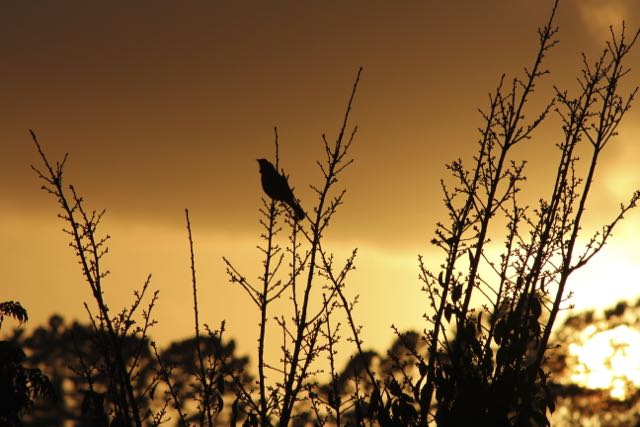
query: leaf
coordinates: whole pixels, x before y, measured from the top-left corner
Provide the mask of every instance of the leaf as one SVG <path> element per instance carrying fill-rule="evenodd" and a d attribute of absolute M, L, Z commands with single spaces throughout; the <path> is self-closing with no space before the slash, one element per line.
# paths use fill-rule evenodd
<path fill-rule="evenodd" d="M 380 399 L 380 395 L 378 389 L 379 388 L 375 388 L 371 396 L 369 408 L 371 412 L 372 415 L 376 413 L 379 408 Z"/>
<path fill-rule="evenodd" d="M 532 414 L 532 418 L 536 421 L 537 425 L 544 426 L 549 426 L 551 425 L 545 414 L 538 412 L 533 412 Z"/>
<path fill-rule="evenodd" d="M 465 324 L 463 329 L 462 332 L 462 336 L 464 340 L 468 343 L 473 343 L 471 342 L 475 340 L 476 329 L 474 324 L 471 321 L 466 324 Z"/>
<path fill-rule="evenodd" d="M 216 387 L 217 391 L 221 394 L 224 394 L 225 390 L 225 383 L 224 376 L 220 374 L 217 379 L 216 384 L 217 382 Z"/>
<path fill-rule="evenodd" d="M 444 315 L 447 321 L 450 322 L 451 317 L 452 313 L 452 308 L 450 304 L 446 304 L 444 310 Z"/>
<path fill-rule="evenodd" d="M 422 408 L 426 408 L 428 403 L 427 401 L 429 397 L 428 394 L 428 386 L 426 385 L 421 389 L 420 394 L 420 405 Z"/>
<path fill-rule="evenodd" d="M 428 366 L 423 362 L 425 361 L 420 360 L 419 365 L 418 363 L 418 368 L 421 376 L 423 376 L 427 375 Z"/>
<path fill-rule="evenodd" d="M 235 426 L 237 423 L 237 421 L 239 413 L 239 398 L 236 398 L 233 403 L 232 406 L 232 411 L 230 425 Z"/>
<path fill-rule="evenodd" d="M 400 400 L 393 403 L 392 411 L 395 418 L 396 418 L 405 425 L 410 425 L 412 420 L 414 420 L 417 416 L 417 412 L 413 406 Z"/>
<path fill-rule="evenodd" d="M 402 393 L 403 395 L 401 388 L 398 383 L 394 378 L 391 378 L 391 381 L 389 381 L 389 390 L 391 394 L 397 397 L 401 397 Z"/>
<path fill-rule="evenodd" d="M 217 403 L 217 407 L 216 408 L 218 413 L 223 411 L 224 407 L 224 401 L 221 394 L 217 393 L 215 395 Z"/>
<path fill-rule="evenodd" d="M 536 319 L 537 319 L 541 316 L 542 312 L 541 305 L 538 299 L 534 294 L 530 299 L 530 306 L 531 311 Z"/>
<path fill-rule="evenodd" d="M 23 350 L 15 344 L 9 341 L 4 341 L 0 341 L 0 367 L 5 367 L 13 365 L 17 365 L 22 363 L 26 360 L 26 356 Z"/>
<path fill-rule="evenodd" d="M 455 285 L 453 289 L 451 299 L 452 297 L 452 301 L 457 302 L 460 298 L 462 294 L 462 285 L 458 284 L 456 285 Z"/>
<path fill-rule="evenodd" d="M 28 318 L 27 311 L 21 306 L 20 302 L 16 301 L 8 301 L 0 303 L 0 318 L 5 315 L 12 317 L 21 323 L 27 322 Z"/>

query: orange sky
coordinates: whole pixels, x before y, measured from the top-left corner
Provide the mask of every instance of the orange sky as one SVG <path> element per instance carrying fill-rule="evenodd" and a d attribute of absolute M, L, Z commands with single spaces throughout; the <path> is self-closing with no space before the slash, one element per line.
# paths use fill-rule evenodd
<path fill-rule="evenodd" d="M 417 253 L 425 254 L 435 269 L 441 260 L 429 245 L 436 220 L 444 219 L 438 180 L 445 176 L 444 163 L 460 156 L 470 160 L 481 121 L 476 109 L 484 107 L 502 72 L 511 77 L 533 61 L 537 41 L 536 28 L 544 23 L 552 1 L 358 1 L 342 2 L 179 2 L 153 1 L 96 3 L 7 1 L 0 3 L 0 266 L 3 282 L 0 300 L 19 299 L 29 311 L 33 327 L 54 312 L 85 320 L 82 304 L 90 296 L 62 232 L 54 201 L 42 192 L 29 165 L 38 161 L 27 131 L 33 127 L 49 156 L 57 159 L 70 152 L 65 178 L 80 190 L 91 208 L 108 208 L 102 230 L 113 237 L 106 265 L 112 272 L 105 291 L 113 309 L 122 307 L 149 272 L 161 293 L 154 336 L 162 343 L 192 333 L 190 280 L 183 208 L 191 209 L 201 294 L 202 320 L 214 326 L 227 318 L 230 336 L 240 339 L 240 351 L 253 352 L 259 316 L 244 293 L 227 282 L 221 257 L 227 256 L 250 277 L 257 274 L 258 212 L 261 193 L 256 157 L 273 157 L 273 126 L 279 127 L 282 162 L 304 206 L 312 202 L 309 186 L 321 178 L 314 161 L 322 155 L 321 133 L 335 136 L 357 68 L 365 67 L 352 117 L 359 130 L 352 152 L 356 161 L 340 183 L 349 191 L 328 238 L 340 256 L 358 246 L 357 270 L 353 273 L 351 295 L 362 294 L 356 315 L 365 326 L 365 342 L 381 351 L 393 338 L 388 325 L 422 328 L 426 302 L 419 291 Z M 563 0 L 559 9 L 560 45 L 551 52 L 547 64 L 552 74 L 540 84 L 529 114 L 551 97 L 552 84 L 573 88 L 582 50 L 596 56 L 607 36 L 607 25 L 625 19 L 632 30 L 640 26 L 640 6 L 634 1 Z M 640 216 L 632 213 L 604 252 L 574 278 L 578 307 L 610 303 L 623 296 L 638 296 Z M 596 180 L 588 223 L 595 226 L 612 214 L 640 182 L 639 109 L 635 106 L 622 124 L 619 142 L 609 147 Z M 558 129 L 552 121 L 515 154 L 529 160 L 527 194 L 531 201 L 546 195 Z M 637 50 L 629 57 L 632 68 L 626 87 L 640 83 L 640 54 Z"/>

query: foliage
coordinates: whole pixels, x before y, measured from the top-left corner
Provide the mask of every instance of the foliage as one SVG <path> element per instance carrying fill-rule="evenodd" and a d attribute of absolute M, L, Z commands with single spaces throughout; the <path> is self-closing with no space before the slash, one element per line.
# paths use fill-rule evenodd
<path fill-rule="evenodd" d="M 96 416 L 96 408 L 102 408 L 102 418 L 107 414 L 106 407 L 112 405 L 108 391 L 110 380 L 98 371 L 91 376 L 91 390 L 87 384 L 87 377 L 81 366 L 97 366 L 102 355 L 95 344 L 96 340 L 92 325 L 75 322 L 68 324 L 60 315 L 51 315 L 48 325 L 39 327 L 27 335 L 21 330 L 15 330 L 6 343 L 17 348 L 24 348 L 30 355 L 23 358 L 25 366 L 39 367 L 43 374 L 50 379 L 50 388 L 56 400 L 41 400 L 32 404 L 29 412 L 24 418 L 28 425 L 61 426 L 70 421 L 82 423 L 82 419 L 88 417 L 88 407 L 99 399 L 100 405 L 90 407 L 91 416 Z M 139 399 L 140 403 L 158 410 L 163 404 L 157 383 L 152 381 L 161 369 L 159 359 L 165 364 L 175 387 L 176 396 L 187 421 L 196 421 L 199 416 L 198 411 L 189 412 L 203 392 L 192 382 L 199 368 L 195 348 L 195 337 L 172 343 L 155 356 L 150 341 L 143 342 L 137 337 L 129 336 L 124 345 L 127 364 L 131 364 L 135 354 L 144 354 L 138 360 L 141 372 L 133 385 L 137 396 L 148 396 L 147 400 Z M 229 367 L 238 371 L 246 370 L 249 359 L 235 355 L 235 342 L 207 339 L 202 342 L 202 352 L 213 355 L 218 354 L 228 360 Z M 232 397 L 235 384 L 227 382 L 224 387 Z M 145 388 L 155 385 L 155 389 L 143 394 Z M 146 349 L 142 352 L 133 352 L 141 346 Z M 252 378 L 245 376 L 242 381 L 249 382 Z"/>
<path fill-rule="evenodd" d="M 0 342 L 0 425 L 7 426 L 22 426 L 21 416 L 32 409 L 36 399 L 41 398 L 53 399 L 55 395 L 50 380 L 38 368 L 29 368 L 25 366 L 26 355 L 20 346 L 11 341 L 4 340 Z M 9 301 L 0 303 L 0 328 L 5 316 L 12 317 L 21 324 L 28 320 L 27 312 L 19 302 Z"/>
<path fill-rule="evenodd" d="M 538 82 L 548 71 L 542 67 L 545 56 L 557 43 L 554 23 L 557 1 L 546 25 L 539 30 L 539 48 L 532 67 L 525 69 L 525 78 L 515 78 L 507 87 L 503 76 L 483 116 L 486 125 L 481 129 L 478 153 L 469 169 L 459 159 L 448 165 L 455 182 L 452 189 L 443 182 L 444 203 L 449 213 L 449 224 L 439 223 L 433 243 L 444 251 L 445 259 L 438 273 L 431 272 L 421 261 L 421 275 L 434 313 L 427 318 L 432 325 L 424 337 L 429 344 L 428 355 L 419 361 L 428 365 L 419 380 L 426 382 L 420 393 L 418 425 L 427 423 L 434 389 L 437 404 L 434 419 L 438 425 L 549 425 L 548 415 L 556 407 L 543 366 L 547 357 L 549 340 L 554 322 L 566 299 L 565 290 L 569 277 L 601 250 L 615 226 L 640 198 L 637 191 L 613 219 L 587 240 L 586 248 L 580 253 L 578 240 L 583 238 L 583 217 L 599 160 L 604 149 L 615 136 L 617 128 L 635 96 L 635 90 L 628 96 L 618 94 L 620 81 L 628 72 L 622 63 L 638 36 L 627 39 L 624 26 L 620 35 L 614 35 L 601 55 L 592 64 L 584 57 L 577 96 L 556 88 L 554 98 L 528 122 L 526 108 Z M 535 209 L 520 205 L 520 194 L 525 177 L 525 162 L 513 159 L 513 148 L 533 138 L 533 133 L 553 110 L 559 115 L 562 125 L 555 179 L 548 198 L 542 198 Z M 498 259 L 491 259 L 491 227 L 495 236 L 501 220 L 506 222 L 503 251 Z M 580 166 L 578 150 L 587 150 L 586 163 Z M 584 177 L 580 175 L 581 166 L 587 171 Z"/>

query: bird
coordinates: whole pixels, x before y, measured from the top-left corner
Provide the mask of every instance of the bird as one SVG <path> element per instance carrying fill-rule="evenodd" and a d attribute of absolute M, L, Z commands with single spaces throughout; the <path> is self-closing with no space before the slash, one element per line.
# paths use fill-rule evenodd
<path fill-rule="evenodd" d="M 271 198 L 276 201 L 280 201 L 286 203 L 294 211 L 296 221 L 304 219 L 305 215 L 304 211 L 296 199 L 286 177 L 277 171 L 273 164 L 266 159 L 261 158 L 257 160 L 259 164 L 260 170 L 262 187 L 265 193 Z"/>

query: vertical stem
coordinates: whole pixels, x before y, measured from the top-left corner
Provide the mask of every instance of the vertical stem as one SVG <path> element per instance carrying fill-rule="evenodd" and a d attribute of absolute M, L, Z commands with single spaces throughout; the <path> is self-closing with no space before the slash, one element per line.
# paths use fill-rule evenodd
<path fill-rule="evenodd" d="M 268 417 L 268 411 L 266 395 L 266 389 L 264 367 L 264 357 L 267 315 L 269 278 L 271 274 L 270 270 L 273 248 L 273 239 L 277 213 L 276 210 L 276 202 L 272 200 L 269 213 L 269 225 L 267 234 L 268 238 L 264 273 L 263 280 L 263 289 L 259 299 L 261 315 L 259 336 L 258 357 L 259 384 L 260 394 L 260 421 L 262 426 L 271 426 Z"/>
<path fill-rule="evenodd" d="M 211 427 L 213 426 L 211 410 L 211 404 L 210 385 L 207 380 L 202 353 L 200 346 L 199 315 L 197 296 L 197 287 L 194 252 L 192 234 L 189 214 L 189 210 L 185 208 L 185 213 L 188 235 L 190 255 L 190 261 L 192 280 L 192 286 L 194 305 L 195 339 L 196 349 L 199 364 L 201 385 L 203 386 L 204 400 L 204 405 L 203 412 L 201 415 L 201 424 L 204 424 L 204 418 L 206 413 L 208 424 Z"/>

